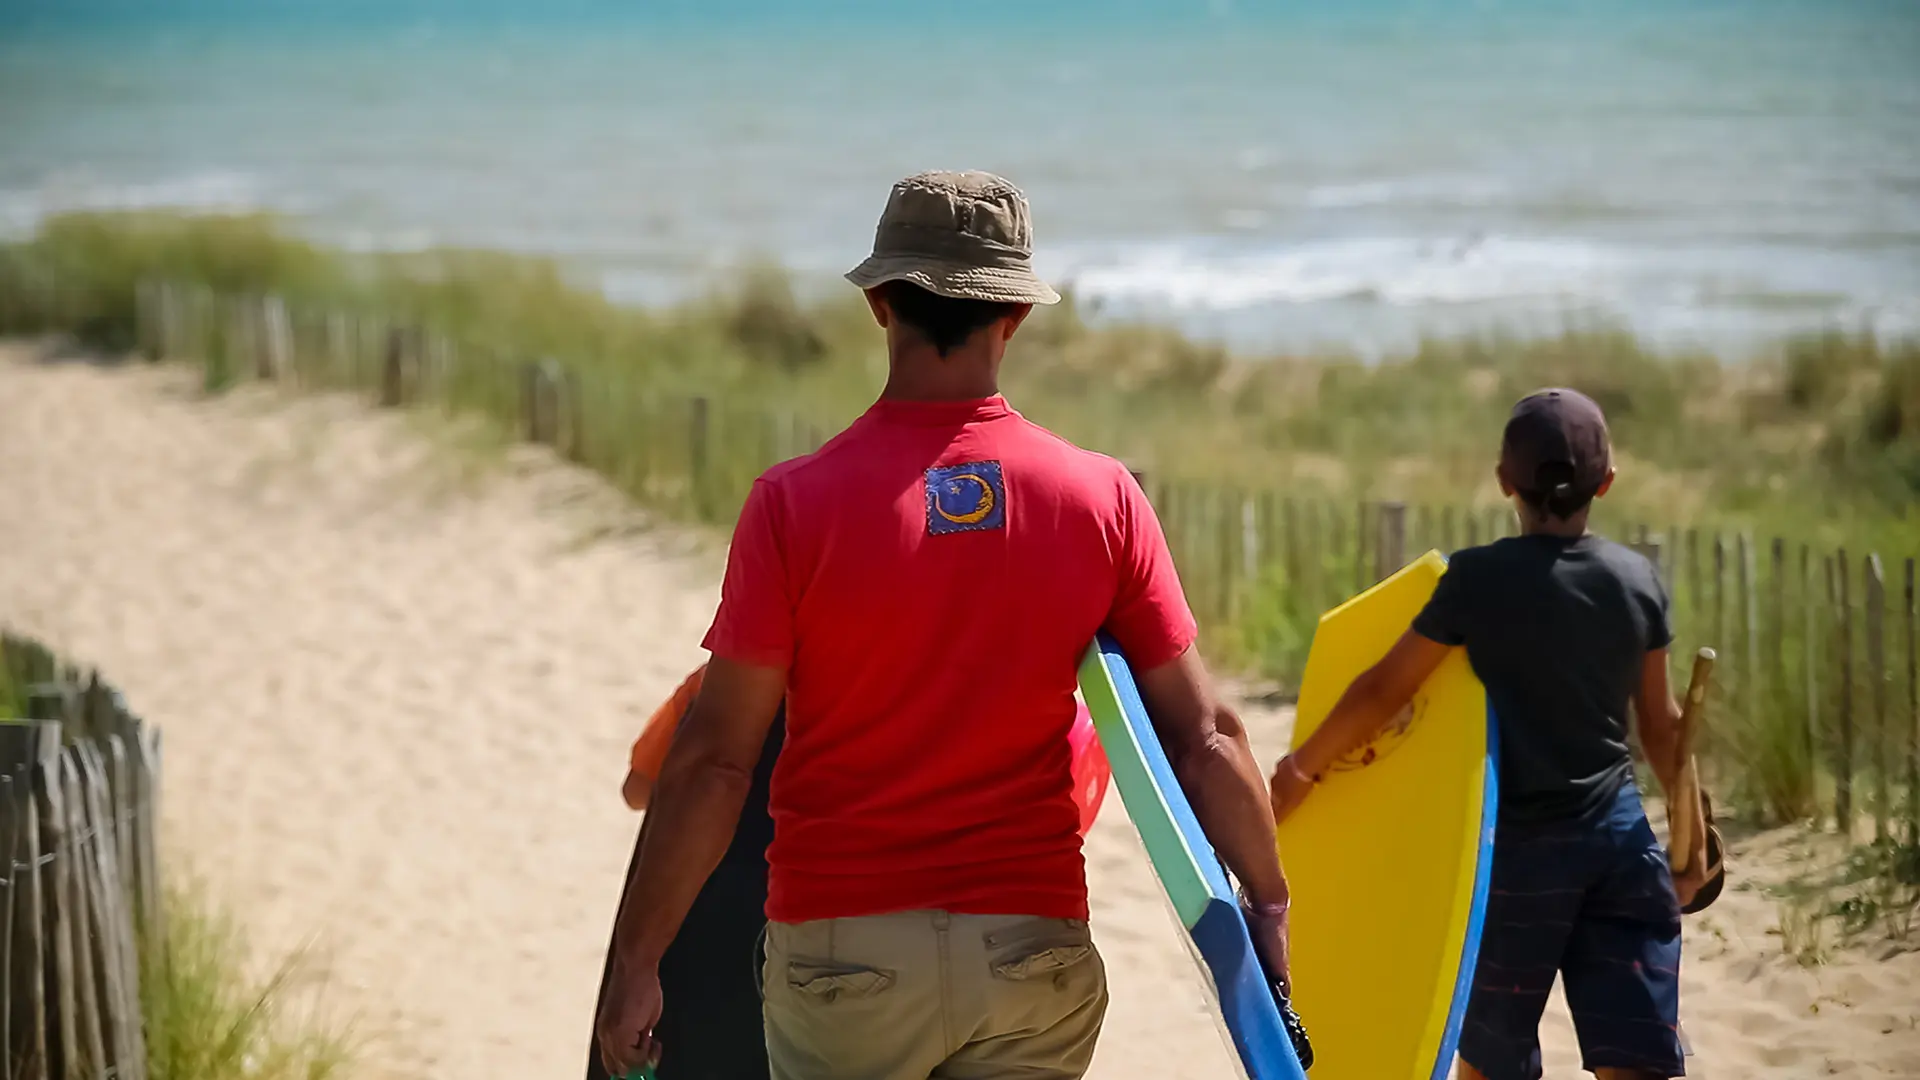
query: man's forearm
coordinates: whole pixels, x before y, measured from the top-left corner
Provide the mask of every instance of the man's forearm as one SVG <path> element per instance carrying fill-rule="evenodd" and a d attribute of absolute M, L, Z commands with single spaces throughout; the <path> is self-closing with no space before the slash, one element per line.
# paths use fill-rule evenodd
<path fill-rule="evenodd" d="M 655 964 L 670 944 L 698 894 L 731 843 L 751 784 L 751 774 L 723 764 L 695 761 L 676 773 L 671 770 L 656 784 L 640 858 L 635 862 L 625 904 L 617 918 L 614 936 L 619 956 L 628 963 Z"/>
<path fill-rule="evenodd" d="M 1210 740 L 1174 763 L 1176 774 L 1210 842 L 1255 903 L 1278 904 L 1288 901 L 1289 891 L 1276 846 L 1271 807 L 1257 765 L 1243 740 L 1218 732 Z"/>

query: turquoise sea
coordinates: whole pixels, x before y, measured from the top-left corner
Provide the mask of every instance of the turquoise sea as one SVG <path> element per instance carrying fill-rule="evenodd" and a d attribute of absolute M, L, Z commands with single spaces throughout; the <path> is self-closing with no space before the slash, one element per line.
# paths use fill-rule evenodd
<path fill-rule="evenodd" d="M 650 304 L 710 289 L 747 262 L 776 259 L 822 290 L 862 255 L 889 182 L 921 167 L 980 167 L 1002 172 L 1027 188 L 1035 209 L 1043 269 L 1107 315 L 1164 320 L 1254 346 L 1387 348 L 1417 334 L 1619 321 L 1651 337 L 1735 348 L 1800 328 L 1838 325 L 1920 332 L 1920 3 L 1847 1 L 1257 3 L 1250 0 L 941 4 L 852 0 L 274 2 L 270 0 L 0 0 L 0 235 L 24 236 L 50 213 L 95 206 L 273 210 L 325 241 L 374 250 L 452 244 L 551 254 L 615 298 Z"/>

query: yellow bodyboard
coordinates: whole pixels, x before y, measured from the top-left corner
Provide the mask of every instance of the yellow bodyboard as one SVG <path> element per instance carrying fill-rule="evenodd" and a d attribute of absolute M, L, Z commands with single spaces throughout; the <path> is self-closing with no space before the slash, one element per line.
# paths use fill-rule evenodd
<path fill-rule="evenodd" d="M 1278 830 L 1278 844 L 1293 889 L 1292 948 L 1294 1000 L 1316 1046 L 1315 1080 L 1423 1080 L 1446 1077 L 1452 1065 L 1484 909 L 1497 795 L 1490 746 L 1495 739 L 1484 692 L 1461 650 L 1454 650 L 1384 733 L 1334 767 L 1309 799 Z M 1384 656 L 1426 603 L 1447 566 L 1441 554 L 1432 551 L 1387 580 L 1321 617 L 1301 685 L 1293 743 L 1296 747 L 1315 730 L 1353 679 Z"/>

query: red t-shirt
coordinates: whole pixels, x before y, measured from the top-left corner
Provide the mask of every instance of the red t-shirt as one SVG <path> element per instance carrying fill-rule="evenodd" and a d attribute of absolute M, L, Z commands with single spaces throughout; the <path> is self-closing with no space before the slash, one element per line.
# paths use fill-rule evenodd
<path fill-rule="evenodd" d="M 1088 903 L 1069 759 L 1078 664 L 1097 630 L 1108 629 L 1140 670 L 1173 660 L 1191 645 L 1197 633 L 1157 519 L 1136 482 L 1118 462 L 1080 449 L 1025 420 L 998 397 L 977 401 L 879 404 L 816 453 L 773 468 L 754 485 L 736 527 L 718 614 L 704 644 L 719 658 L 788 670 L 787 736 L 772 780 L 769 919 L 786 923 L 921 909 L 1085 919 Z"/>

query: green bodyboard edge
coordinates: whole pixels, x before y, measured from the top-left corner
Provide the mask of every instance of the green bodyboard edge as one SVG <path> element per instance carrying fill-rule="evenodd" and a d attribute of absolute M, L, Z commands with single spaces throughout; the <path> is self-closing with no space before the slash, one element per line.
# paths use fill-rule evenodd
<path fill-rule="evenodd" d="M 1182 925 L 1190 928 L 1196 924 L 1213 898 L 1194 852 L 1188 846 L 1149 764 L 1149 752 L 1140 740 L 1154 736 L 1144 713 L 1130 720 L 1115 678 L 1097 644 L 1089 648 L 1079 669 L 1080 687 L 1124 805 Z M 1156 744 L 1151 752 L 1164 760 L 1164 755 Z"/>

